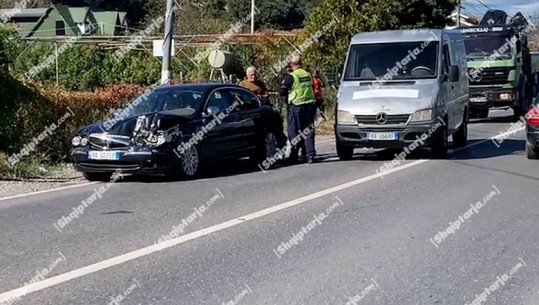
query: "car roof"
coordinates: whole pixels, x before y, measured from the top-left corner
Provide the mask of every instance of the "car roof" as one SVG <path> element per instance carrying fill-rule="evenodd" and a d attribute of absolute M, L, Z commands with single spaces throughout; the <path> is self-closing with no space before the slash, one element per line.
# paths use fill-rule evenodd
<path fill-rule="evenodd" d="M 156 90 L 162 91 L 160 90 L 178 89 L 203 91 L 205 92 L 214 90 L 220 88 L 229 87 L 244 89 L 244 88 L 235 84 L 219 83 L 183 83 L 185 84 L 164 85 L 166 86 L 157 87 Z"/>

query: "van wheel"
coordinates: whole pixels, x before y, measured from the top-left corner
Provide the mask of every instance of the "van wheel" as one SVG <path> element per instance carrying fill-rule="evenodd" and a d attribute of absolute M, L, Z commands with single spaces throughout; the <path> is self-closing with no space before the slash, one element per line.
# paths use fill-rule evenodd
<path fill-rule="evenodd" d="M 448 137 L 447 128 L 443 128 L 440 135 L 439 135 L 431 146 L 431 151 L 433 158 L 438 159 L 443 159 L 447 158 L 448 148 Z"/>
<path fill-rule="evenodd" d="M 464 117 L 463 122 L 459 128 L 453 135 L 453 146 L 457 148 L 466 147 L 467 143 L 468 131 L 468 121 L 467 114 L 464 114 Z"/>
<path fill-rule="evenodd" d="M 336 149 L 338 157 L 342 160 L 351 160 L 353 156 L 354 150 L 354 148 L 352 147 L 345 146 L 337 142 L 336 143 Z"/>
<path fill-rule="evenodd" d="M 526 146 L 527 158 L 528 159 L 532 160 L 536 160 L 539 159 L 539 155 L 535 148 L 527 144 Z"/>

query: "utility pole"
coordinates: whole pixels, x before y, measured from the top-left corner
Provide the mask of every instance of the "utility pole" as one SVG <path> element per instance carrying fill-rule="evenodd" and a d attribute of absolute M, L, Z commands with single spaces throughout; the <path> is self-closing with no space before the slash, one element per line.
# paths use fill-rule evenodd
<path fill-rule="evenodd" d="M 254 26 L 255 10 L 255 0 L 251 0 L 251 34 L 254 34 Z"/>
<path fill-rule="evenodd" d="M 457 3 L 457 8 L 456 25 L 458 27 L 460 27 L 461 23 L 460 21 L 461 11 L 461 0 L 458 0 Z"/>
<path fill-rule="evenodd" d="M 173 4 L 174 0 L 167 0 L 165 22 L 165 33 L 163 47 L 163 60 L 162 64 L 161 85 L 166 85 L 170 84 L 171 80 L 171 54 L 173 33 L 174 13 L 173 8 Z"/>

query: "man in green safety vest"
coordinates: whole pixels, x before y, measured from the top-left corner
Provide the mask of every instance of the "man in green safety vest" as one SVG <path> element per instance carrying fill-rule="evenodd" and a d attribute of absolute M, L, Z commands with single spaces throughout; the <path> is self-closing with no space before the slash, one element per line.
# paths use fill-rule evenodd
<path fill-rule="evenodd" d="M 279 92 L 280 97 L 286 98 L 289 105 L 288 122 L 288 135 L 292 148 L 288 161 L 297 162 L 299 149 L 302 148 L 305 153 L 307 162 L 312 164 L 315 160 L 315 138 L 314 123 L 316 115 L 317 107 L 313 86 L 313 80 L 310 73 L 301 68 L 301 61 L 299 57 L 294 57 L 291 61 L 290 65 L 293 71 L 288 73 L 283 79 Z"/>

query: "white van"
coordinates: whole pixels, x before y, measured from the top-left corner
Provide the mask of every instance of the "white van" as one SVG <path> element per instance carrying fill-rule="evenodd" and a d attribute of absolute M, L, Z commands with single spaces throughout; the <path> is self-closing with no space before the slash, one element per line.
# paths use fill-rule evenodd
<path fill-rule="evenodd" d="M 341 160 L 351 159 L 355 148 L 390 149 L 403 149 L 411 145 L 431 148 L 433 157 L 438 158 L 447 158 L 448 139 L 451 135 L 454 147 L 465 147 L 467 142 L 467 127 L 469 115 L 469 93 L 465 47 L 461 34 L 456 31 L 437 29 L 422 29 L 359 33 L 352 38 L 345 63 L 338 94 L 335 128 L 337 153 Z"/>

